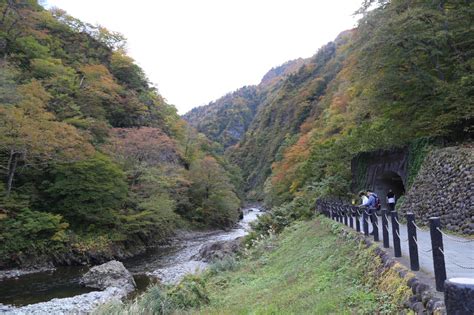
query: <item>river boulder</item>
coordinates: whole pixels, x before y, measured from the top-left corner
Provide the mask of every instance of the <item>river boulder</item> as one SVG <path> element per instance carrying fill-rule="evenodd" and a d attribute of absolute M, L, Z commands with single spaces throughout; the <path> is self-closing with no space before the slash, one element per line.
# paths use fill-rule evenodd
<path fill-rule="evenodd" d="M 201 260 L 207 262 L 211 262 L 216 260 L 220 260 L 227 256 L 231 256 L 236 253 L 239 249 L 243 238 L 238 238 L 233 240 L 227 241 L 220 241 L 208 244 L 204 244 L 199 251 L 199 253 L 193 258 Z"/>
<path fill-rule="evenodd" d="M 91 268 L 81 279 L 81 284 L 88 287 L 104 290 L 110 287 L 114 287 L 125 290 L 128 293 L 134 291 L 136 287 L 136 284 L 132 275 L 124 266 L 121 262 L 114 260 L 108 262 L 98 266 Z"/>

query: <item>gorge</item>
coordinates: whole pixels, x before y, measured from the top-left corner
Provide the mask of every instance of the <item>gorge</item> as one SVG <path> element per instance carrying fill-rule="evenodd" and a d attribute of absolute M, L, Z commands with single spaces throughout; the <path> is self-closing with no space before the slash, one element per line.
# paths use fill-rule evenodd
<path fill-rule="evenodd" d="M 358 202 L 358 190 L 374 189 L 382 198 L 390 187 L 396 193 L 399 214 L 413 212 L 422 225 L 432 215 L 440 216 L 444 229 L 471 238 L 474 232 L 474 218 L 472 202 L 474 85 L 474 53 L 473 4 L 469 1 L 412 1 L 404 0 L 362 1 L 357 27 L 343 31 L 309 58 L 289 60 L 264 74 L 259 84 L 245 86 L 181 116 L 153 86 L 143 71 L 125 51 L 125 39 L 121 34 L 82 21 L 57 8 L 47 10 L 35 0 L 0 1 L 0 303 L 13 306 L 1 306 L 0 312 L 35 312 L 36 304 L 55 298 L 88 294 L 94 302 L 85 305 L 83 312 L 135 312 L 138 307 L 171 315 L 176 310 L 217 313 L 228 307 L 248 314 L 254 308 L 264 313 L 304 309 L 304 303 L 325 312 L 347 312 L 376 313 L 405 311 L 408 288 L 387 269 L 375 280 L 365 275 L 374 272 L 361 265 L 369 260 L 378 260 L 370 248 L 357 254 L 357 275 L 350 281 L 351 246 L 361 246 L 361 242 L 341 245 L 336 258 L 331 248 L 341 243 L 341 231 L 314 214 L 316 199 L 347 203 Z M 119 294 L 113 290 L 92 293 L 78 284 L 78 279 L 89 267 L 113 260 L 121 260 L 134 276 L 142 295 L 132 296 L 124 305 L 106 304 L 103 309 L 95 309 Z M 203 245 L 240 238 L 230 259 L 200 251 Z M 243 297 L 257 287 L 262 293 L 246 297 L 253 307 L 246 308 L 245 300 L 234 302 L 233 296 Z M 207 272 L 182 278 L 185 273 L 208 267 Z M 333 300 L 328 292 L 334 288 L 345 299 Z M 256 296 L 260 296 L 271 306 L 262 309 Z M 390 291 L 370 289 L 370 281 Z M 303 276 L 313 280 L 311 286 L 300 280 Z M 160 278 L 160 284 L 150 284 L 149 278 Z M 68 307 L 64 312 L 73 312 L 74 297 Z M 54 312 L 62 300 L 45 311 Z"/>

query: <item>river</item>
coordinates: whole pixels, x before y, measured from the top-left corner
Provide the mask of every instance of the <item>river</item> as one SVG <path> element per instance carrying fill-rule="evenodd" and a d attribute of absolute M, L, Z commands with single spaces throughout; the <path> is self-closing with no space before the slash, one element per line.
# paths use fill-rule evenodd
<path fill-rule="evenodd" d="M 253 207 L 244 209 L 244 217 L 234 228 L 228 231 L 184 232 L 178 233 L 177 237 L 172 240 L 170 245 L 157 247 L 149 250 L 144 254 L 122 261 L 126 267 L 133 275 L 137 284 L 136 294 L 142 292 L 153 281 L 158 277 L 162 283 L 177 283 L 185 274 L 203 270 L 208 264 L 195 258 L 203 245 L 221 241 L 233 240 L 248 234 L 250 227 L 250 222 L 254 221 L 261 213 L 259 208 Z M 21 276 L 0 281 L 0 313 L 4 312 L 15 313 L 15 310 L 22 310 L 22 306 L 28 305 L 28 311 L 34 310 L 35 303 L 45 302 L 54 299 L 60 303 L 66 301 L 77 304 L 80 299 L 92 294 L 93 289 L 82 287 L 79 283 L 81 276 L 90 268 L 86 266 L 68 266 L 66 267 L 59 267 L 54 270 Z M 8 305 L 14 308 L 6 307 Z"/>

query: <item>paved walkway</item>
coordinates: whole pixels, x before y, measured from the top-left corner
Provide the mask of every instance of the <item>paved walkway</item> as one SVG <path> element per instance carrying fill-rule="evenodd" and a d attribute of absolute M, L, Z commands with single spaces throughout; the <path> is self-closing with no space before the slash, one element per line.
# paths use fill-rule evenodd
<path fill-rule="evenodd" d="M 443 234 L 443 245 L 444 249 L 447 278 L 465 277 L 470 278 L 474 278 L 474 240 L 451 236 L 447 237 Z M 433 256 L 431 251 L 431 241 L 429 229 L 417 230 L 417 237 L 420 269 L 434 276 Z M 400 235 L 402 256 L 409 259 L 407 228 L 406 224 L 400 224 Z M 393 254 L 393 241 L 392 236 L 391 221 L 389 216 L 389 222 L 388 224 L 389 230 L 390 250 Z M 379 232 L 380 246 L 383 247 L 382 224 L 381 217 L 379 217 Z M 369 233 L 373 230 L 369 219 Z M 363 226 L 361 217 L 361 230 Z M 468 242 L 461 242 L 463 241 L 470 241 Z"/>

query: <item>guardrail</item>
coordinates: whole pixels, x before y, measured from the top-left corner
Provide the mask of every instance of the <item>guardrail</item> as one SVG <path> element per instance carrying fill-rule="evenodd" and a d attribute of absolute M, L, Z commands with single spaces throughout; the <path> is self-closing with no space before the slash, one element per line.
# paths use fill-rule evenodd
<path fill-rule="evenodd" d="M 369 237 L 369 227 L 372 226 L 372 235 L 375 242 L 380 242 L 379 235 L 380 231 L 379 224 L 379 218 L 381 217 L 381 227 L 383 247 L 388 249 L 390 244 L 389 233 L 389 221 L 391 225 L 394 257 L 402 257 L 401 246 L 401 242 L 407 242 L 411 270 L 416 271 L 420 270 L 419 254 L 428 255 L 431 251 L 436 285 L 436 290 L 442 292 L 445 290 L 445 281 L 450 290 L 462 288 L 463 292 L 471 292 L 474 299 L 474 278 L 456 278 L 447 280 L 443 237 L 448 238 L 452 241 L 463 243 L 469 243 L 474 244 L 474 239 L 464 239 L 445 234 L 441 229 L 440 217 L 433 217 L 429 219 L 429 230 L 431 242 L 430 248 L 423 248 L 418 242 L 417 231 L 429 232 L 417 226 L 414 213 L 406 213 L 407 229 L 408 238 L 402 239 L 400 235 L 400 223 L 398 219 L 398 215 L 396 211 L 389 212 L 386 210 L 381 210 L 379 215 L 375 209 L 368 209 L 364 207 L 354 206 L 327 200 L 319 199 L 316 203 L 316 210 L 327 217 L 346 225 Z M 451 263 L 463 269 L 470 269 L 474 270 L 474 267 L 464 265 L 455 261 L 453 257 L 449 257 Z M 474 303 L 471 303 L 469 310 L 474 310 Z M 453 296 L 446 291 L 445 296 Z M 458 303 L 466 303 L 464 298 Z M 473 247 L 471 253 L 474 252 L 474 245 Z M 467 286 L 471 289 L 466 291 Z"/>

